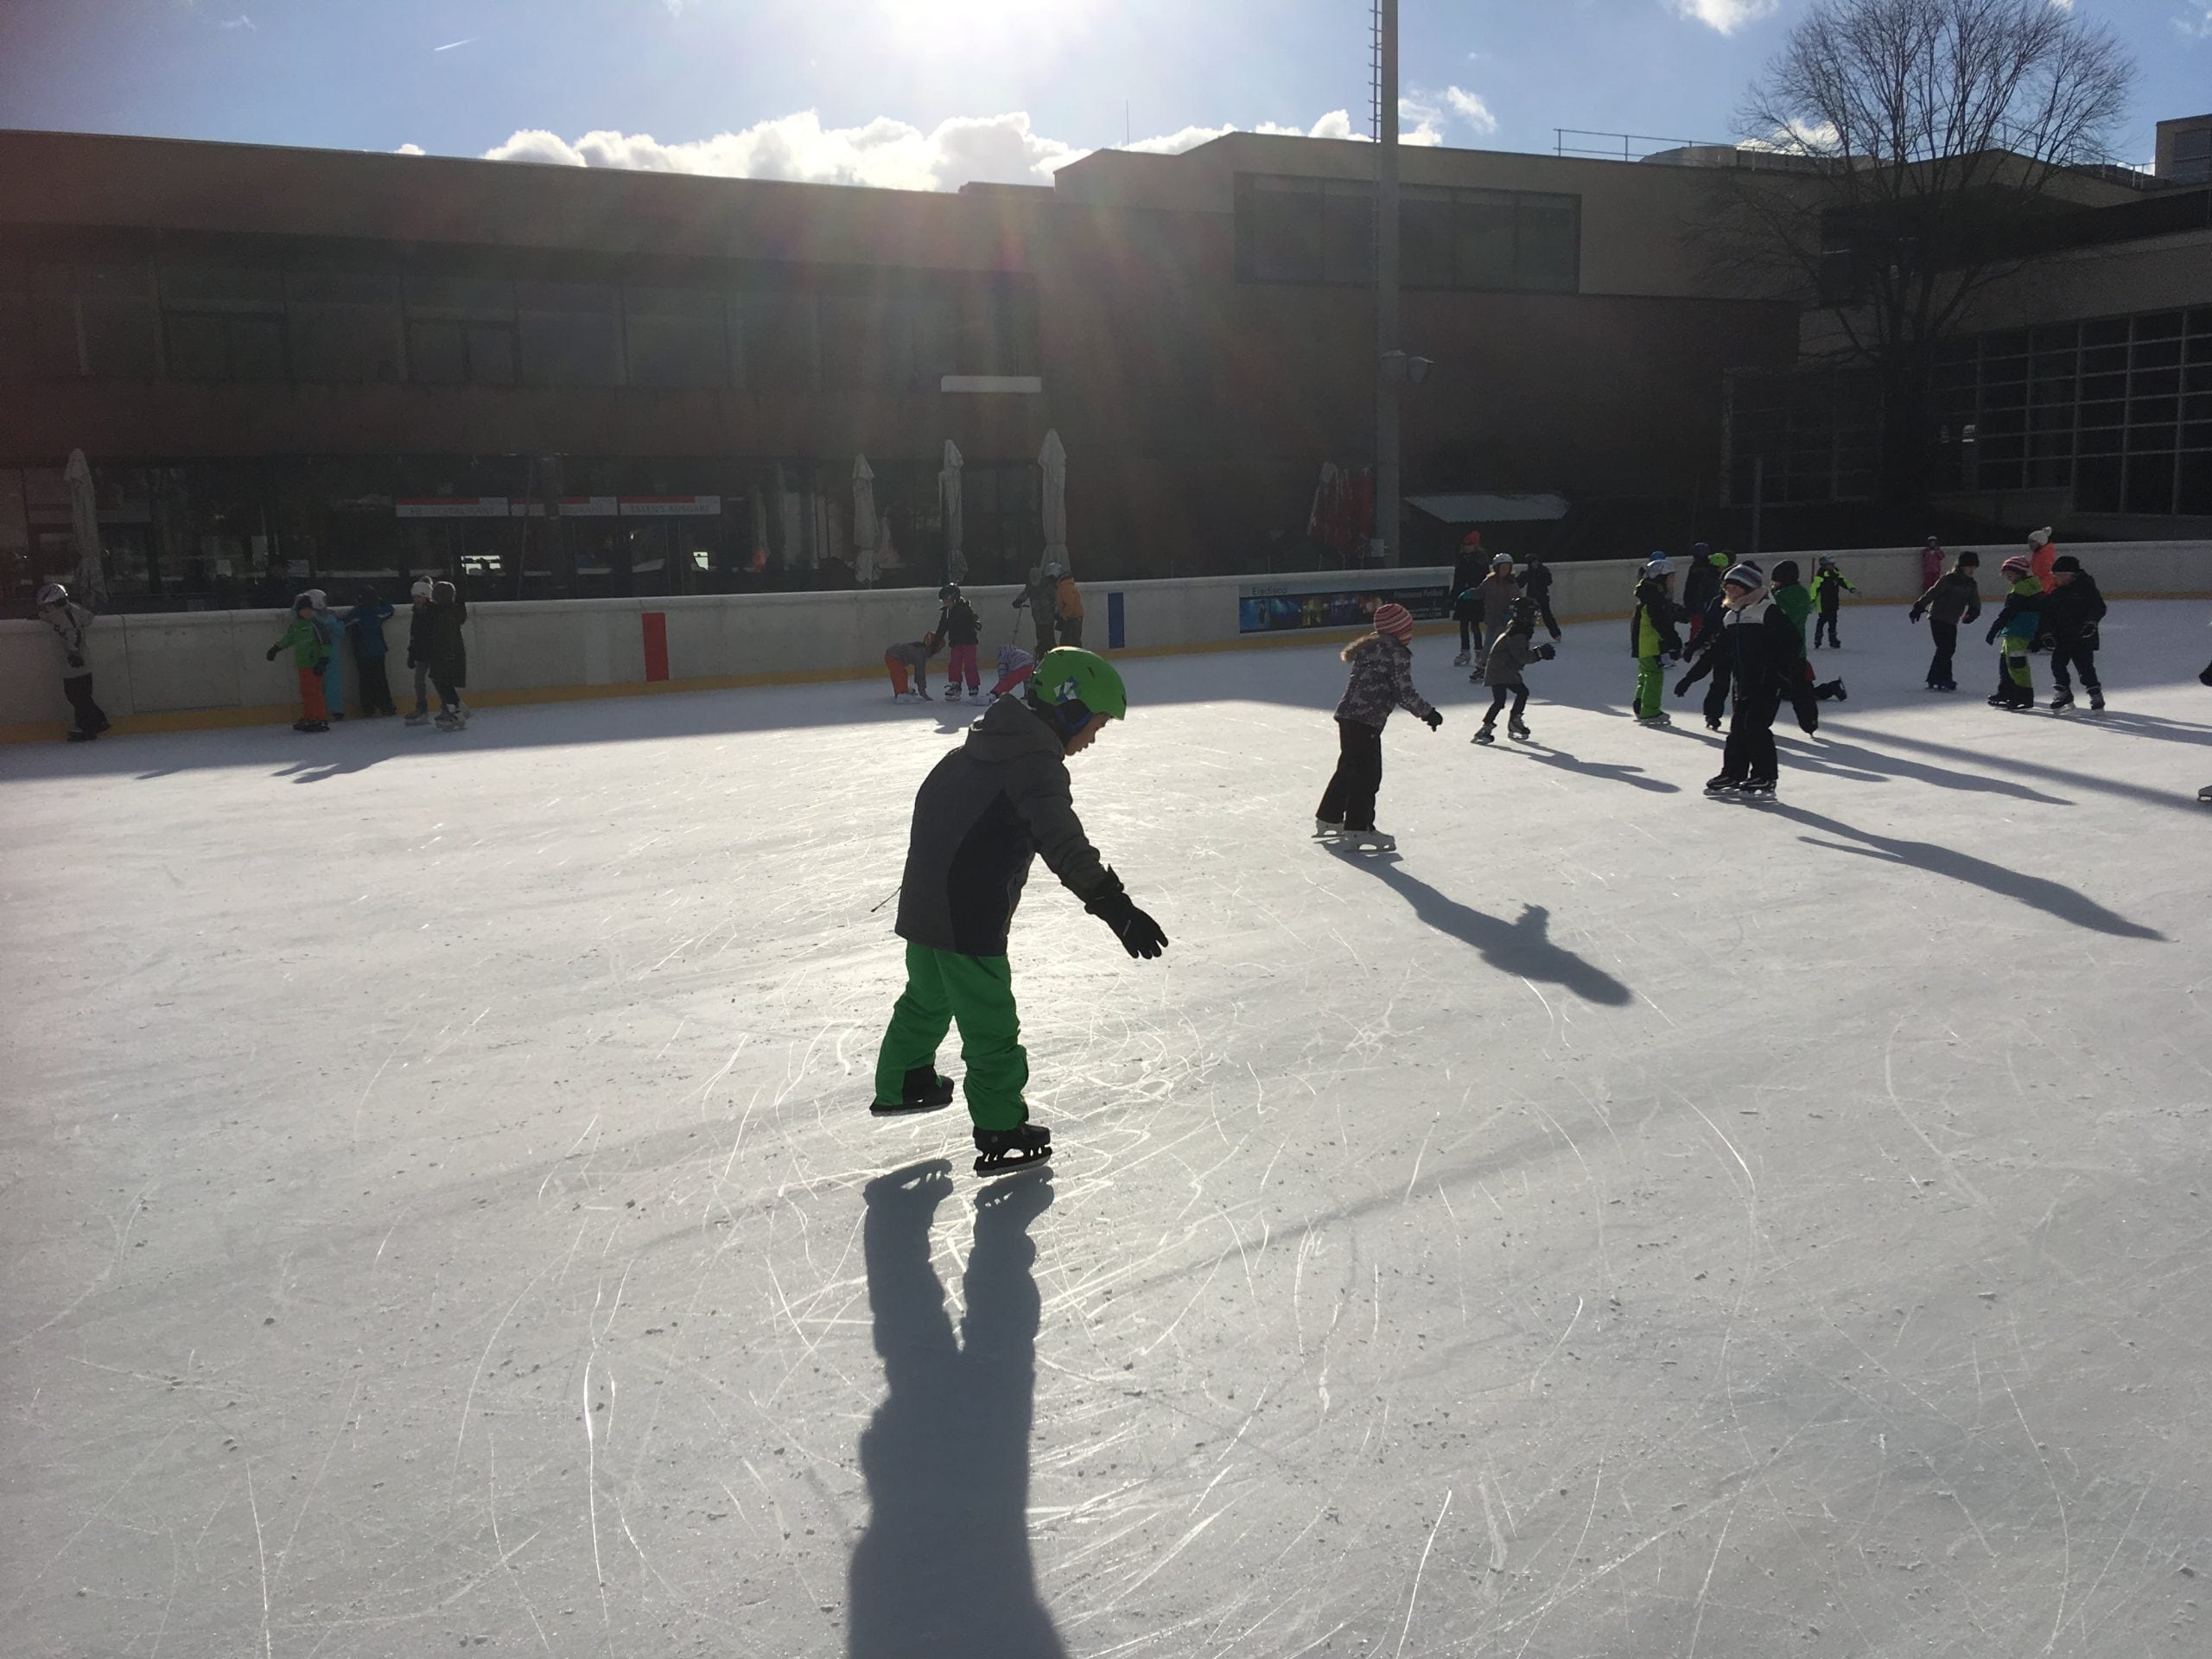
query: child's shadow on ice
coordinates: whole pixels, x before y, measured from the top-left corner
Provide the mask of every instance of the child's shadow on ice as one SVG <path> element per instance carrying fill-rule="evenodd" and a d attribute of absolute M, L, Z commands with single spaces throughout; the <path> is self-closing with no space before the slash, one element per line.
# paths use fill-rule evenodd
<path fill-rule="evenodd" d="M 1558 983 L 1589 1001 L 1622 1007 L 1634 1000 L 1630 988 L 1610 974 L 1548 938 L 1548 910 L 1538 906 L 1525 906 L 1517 921 L 1508 923 L 1452 899 L 1389 859 L 1351 856 L 1347 860 L 1400 893 L 1423 924 L 1473 946 L 1490 966 L 1527 981 Z"/>

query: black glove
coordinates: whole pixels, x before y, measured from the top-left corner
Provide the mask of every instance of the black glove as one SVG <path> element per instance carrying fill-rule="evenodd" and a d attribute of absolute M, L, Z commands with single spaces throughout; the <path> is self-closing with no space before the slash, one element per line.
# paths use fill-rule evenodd
<path fill-rule="evenodd" d="M 265 655 L 265 660 L 274 662 L 281 649 L 282 645 L 275 645 L 269 648 Z"/>
<path fill-rule="evenodd" d="M 2200 683 L 2209 687 L 2212 687 L 2212 664 L 2208 664 L 2207 668 L 2198 676 Z"/>
<path fill-rule="evenodd" d="M 1135 906 L 1126 894 L 1117 874 L 1109 868 L 1105 884 L 1085 905 L 1085 910 L 1103 920 L 1115 931 L 1130 957 L 1148 959 L 1159 957 L 1168 943 L 1167 936 L 1153 918 Z"/>
<path fill-rule="evenodd" d="M 319 675 L 322 674 L 327 669 L 331 660 L 330 656 L 326 653 L 317 658 L 313 664 L 313 671 Z"/>
<path fill-rule="evenodd" d="M 1985 635 L 1985 644 L 1994 644 L 1998 637 L 1998 631 L 1993 628 Z"/>
<path fill-rule="evenodd" d="M 1923 614 L 1922 609 L 1916 606 L 1909 610 L 1909 619 L 1910 622 L 1916 624 L 1922 620 Z"/>
<path fill-rule="evenodd" d="M 1548 661 L 1554 660 L 1557 654 L 1555 647 L 1548 644 L 1537 648 L 1535 654 L 1539 659 Z"/>
<path fill-rule="evenodd" d="M 1432 732 L 1440 729 L 1444 721 L 1440 712 L 1432 708 L 1423 718 Z"/>
<path fill-rule="evenodd" d="M 1674 689 L 1674 694 L 1677 698 L 1688 696 L 1691 688 L 1691 682 L 1686 678 L 1677 682 Z"/>
<path fill-rule="evenodd" d="M 1808 698 L 1796 704 L 1796 713 L 1798 724 L 1804 734 L 1810 735 L 1817 733 L 1819 721 L 1816 704 Z"/>
<path fill-rule="evenodd" d="M 81 670 L 86 666 L 85 659 L 81 654 L 74 652 L 66 652 L 66 659 L 69 668 Z"/>

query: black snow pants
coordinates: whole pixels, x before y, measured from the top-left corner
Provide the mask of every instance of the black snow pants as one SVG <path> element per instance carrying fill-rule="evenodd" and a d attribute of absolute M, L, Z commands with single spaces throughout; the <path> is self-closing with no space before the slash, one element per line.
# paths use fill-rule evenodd
<path fill-rule="evenodd" d="M 1779 692 L 1771 690 L 1737 695 L 1726 745 L 1721 774 L 1736 782 L 1775 780 L 1778 774 L 1778 762 L 1772 729 L 1780 703 Z"/>
<path fill-rule="evenodd" d="M 1485 733 L 1493 729 L 1499 713 L 1510 699 L 1512 705 L 1509 721 L 1509 729 L 1521 729 L 1524 725 L 1523 716 L 1529 690 L 1525 685 L 1515 687 L 1495 685 L 1491 687 L 1492 702 L 1480 726 Z"/>
<path fill-rule="evenodd" d="M 1712 671 L 1707 689 L 1704 697 L 1702 712 L 1708 725 L 1717 725 L 1726 713 L 1733 673 L 1725 662 L 1718 662 Z"/>
<path fill-rule="evenodd" d="M 1316 817 L 1328 823 L 1343 824 L 1347 830 L 1372 830 L 1375 827 L 1375 806 L 1382 772 L 1380 728 L 1339 718 L 1340 757 L 1318 810 Z"/>
<path fill-rule="evenodd" d="M 1814 646 L 1819 648 L 1825 632 L 1827 644 L 1833 648 L 1840 646 L 1837 633 L 1838 611 L 1832 609 L 1821 609 L 1816 619 L 1814 634 Z"/>
<path fill-rule="evenodd" d="M 1935 649 L 1928 672 L 1928 683 L 1931 685 L 1947 685 L 1955 683 L 1954 658 L 1958 637 L 1958 624 L 1930 618 L 1929 626 Z"/>
<path fill-rule="evenodd" d="M 357 659 L 360 697 L 365 715 L 393 715 L 396 711 L 389 684 L 385 658 L 375 657 Z"/>
<path fill-rule="evenodd" d="M 96 734 L 108 728 L 110 721 L 92 697 L 92 676 L 88 672 L 63 677 L 62 688 L 74 714 L 77 731 Z"/>
<path fill-rule="evenodd" d="M 2070 694 L 2069 665 L 2078 671 L 2084 688 L 2093 693 L 2101 692 L 2101 682 L 2094 663 L 2095 647 L 2086 639 L 2079 636 L 2060 635 L 2056 637 L 2051 654 L 2051 665 L 2056 688 L 2061 693 Z"/>

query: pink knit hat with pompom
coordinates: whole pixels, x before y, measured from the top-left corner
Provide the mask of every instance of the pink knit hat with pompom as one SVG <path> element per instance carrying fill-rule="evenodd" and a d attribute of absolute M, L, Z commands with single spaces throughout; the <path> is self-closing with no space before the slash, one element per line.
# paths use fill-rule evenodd
<path fill-rule="evenodd" d="M 1409 642 L 1414 632 L 1414 617 L 1403 605 L 1389 602 L 1378 607 L 1374 613 L 1372 620 L 1375 631 L 1390 636 L 1403 643 Z"/>

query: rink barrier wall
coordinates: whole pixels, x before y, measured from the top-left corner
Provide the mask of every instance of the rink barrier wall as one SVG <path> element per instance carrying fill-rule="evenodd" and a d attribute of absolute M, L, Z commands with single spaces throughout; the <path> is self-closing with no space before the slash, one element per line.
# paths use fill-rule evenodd
<path fill-rule="evenodd" d="M 467 628 L 470 705 L 486 707 L 881 678 L 883 651 L 934 626 L 938 602 L 926 588 L 810 593 L 472 603 Z M 264 654 L 289 621 L 288 613 L 251 611 L 132 614 L 99 618 L 88 638 L 96 696 L 121 734 L 289 723 L 298 714 L 289 656 L 270 664 Z M 1348 635 L 1344 628 L 1241 634 L 1238 600 L 1255 588 L 1300 592 L 1446 584 L 1448 566 L 1379 573 L 1300 572 L 1096 584 L 1086 588 L 1086 645 L 1106 649 L 1109 619 L 1117 613 L 1125 645 L 1110 655 L 1134 658 L 1310 645 Z M 0 620 L 0 741 L 58 741 L 67 726 L 58 643 L 42 621 Z M 2212 541 L 2085 544 L 2081 554 L 2110 599 L 2212 599 Z M 1554 609 L 1562 624 L 1624 619 L 1640 559 L 1554 564 Z M 1831 550 L 1859 590 L 1851 605 L 1907 603 L 1919 593 L 1919 549 Z M 997 644 L 1028 644 L 1027 613 L 1011 607 L 1016 588 L 987 585 L 966 590 L 984 621 L 982 665 L 988 683 Z M 404 605 L 386 628 L 395 701 L 411 702 Z M 1980 547 L 1985 602 L 2000 591 L 1995 566 L 2013 547 Z M 1821 552 L 1790 554 L 1808 576 Z M 1434 622 L 1420 632 L 1450 636 L 1455 625 Z M 944 671 L 943 654 L 931 660 L 932 680 Z"/>

